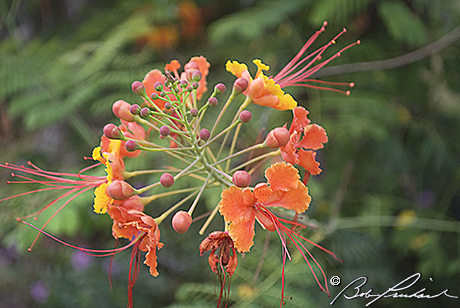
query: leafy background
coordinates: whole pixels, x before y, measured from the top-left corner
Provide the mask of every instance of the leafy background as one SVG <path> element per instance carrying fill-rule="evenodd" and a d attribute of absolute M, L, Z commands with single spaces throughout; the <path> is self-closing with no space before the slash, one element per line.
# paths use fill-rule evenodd
<path fill-rule="evenodd" d="M 319 229 L 309 229 L 304 234 L 337 254 L 345 261 L 341 265 L 317 249 L 311 249 L 330 277 L 336 274 L 342 278 L 342 287 L 361 275 L 369 278 L 368 287 L 380 292 L 415 273 L 423 273 L 419 287 L 426 287 L 429 294 L 437 294 L 448 287 L 452 295 L 460 295 L 460 164 L 460 82 L 459 39 L 460 3 L 455 0 L 429 1 L 425 0 L 229 1 L 206 0 L 158 1 L 54 1 L 50 0 L 28 1 L 13 0 L 0 2 L 0 160 L 21 164 L 29 160 L 48 170 L 77 171 L 86 165 L 81 156 L 88 155 L 98 142 L 103 124 L 114 120 L 110 106 L 116 99 L 137 100 L 130 90 L 131 81 L 141 79 L 151 68 L 161 68 L 173 58 L 185 63 L 191 56 L 204 54 L 212 65 L 209 79 L 210 83 L 225 82 L 229 87 L 233 79 L 223 68 L 228 58 L 250 63 L 255 58 L 262 58 L 276 73 L 295 54 L 306 40 L 326 19 L 330 24 L 315 45 L 324 44 L 345 26 L 349 31 L 337 41 L 337 46 L 344 46 L 360 39 L 362 44 L 349 50 L 315 76 L 330 81 L 354 81 L 356 85 L 351 96 L 305 89 L 289 89 L 310 112 L 312 120 L 326 128 L 330 141 L 319 155 L 324 173 L 309 182 L 313 203 L 307 217 Z M 30 254 L 26 250 L 36 234 L 29 227 L 16 224 L 15 217 L 31 212 L 49 199 L 47 194 L 1 202 L 0 229 L 0 307 L 125 307 L 127 298 L 126 288 L 129 253 L 115 256 L 112 267 L 112 290 L 108 281 L 109 259 L 92 258 L 43 238 Z M 197 248 L 201 240 L 195 225 L 186 235 L 179 235 L 166 225 L 161 230 L 165 247 L 158 253 L 160 277 L 152 278 L 144 267 L 134 290 L 134 305 L 140 307 L 214 307 L 217 281 L 208 267 L 206 257 L 200 257 Z M 275 307 L 279 306 L 281 254 L 276 236 L 258 232 L 256 244 L 240 263 L 231 283 L 229 307 Z M 107 217 L 91 213 L 92 194 L 80 198 L 54 219 L 48 231 L 72 243 L 87 247 L 111 247 L 110 222 Z M 327 306 L 341 288 L 331 287 L 331 298 L 320 292 L 300 257 L 296 253 L 286 267 L 287 307 Z M 259 110 L 255 105 L 253 111 L 263 112 L 260 121 L 252 123 L 254 129 L 271 128 L 290 120 L 290 114 Z M 418 307 L 457 307 L 459 301 L 442 297 L 434 300 L 417 300 Z M 375 302 L 374 307 L 412 307 L 415 299 L 386 299 Z M 1 198 L 29 189 L 18 185 L 0 184 Z M 342 307 L 363 307 L 368 299 L 345 300 L 341 298 L 335 305 Z M 4 184 L 10 173 L 2 169 L 0 179 Z M 217 220 L 212 228 L 222 228 Z"/>

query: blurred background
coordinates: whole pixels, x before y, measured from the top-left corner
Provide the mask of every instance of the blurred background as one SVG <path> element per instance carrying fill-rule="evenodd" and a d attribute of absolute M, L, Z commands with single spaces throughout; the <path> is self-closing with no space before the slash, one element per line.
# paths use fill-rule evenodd
<path fill-rule="evenodd" d="M 310 110 L 310 118 L 328 131 L 329 143 L 317 155 L 324 173 L 310 178 L 309 185 L 313 201 L 307 219 L 317 228 L 308 228 L 301 233 L 345 259 L 342 265 L 318 249 L 311 250 L 330 277 L 337 274 L 342 280 L 340 287 L 331 287 L 331 298 L 320 291 L 299 254 L 286 264 L 286 307 L 326 307 L 345 285 L 359 277 L 366 276 L 369 280 L 363 291 L 383 292 L 414 273 L 423 274 L 415 290 L 427 288 L 426 294 L 437 294 L 448 288 L 451 295 L 460 295 L 460 31 L 460 2 L 456 0 L 335 0 L 321 1 L 193 0 L 170 1 L 8 0 L 0 3 L 0 162 L 23 164 L 30 160 L 44 169 L 76 172 L 89 164 L 82 159 L 98 144 L 103 125 L 115 120 L 110 107 L 115 100 L 124 99 L 133 104 L 139 100 L 130 90 L 131 81 L 141 80 L 148 71 L 177 58 L 183 65 L 191 56 L 204 55 L 211 64 L 209 86 L 224 81 L 229 89 L 234 77 L 225 71 L 225 62 L 230 59 L 247 63 L 253 73 L 252 59 L 260 58 L 272 67 L 268 74 L 275 75 L 297 52 L 326 19 L 329 24 L 311 50 L 326 43 L 345 27 L 349 30 L 329 51 L 329 55 L 360 38 L 362 44 L 347 51 L 315 76 L 324 80 L 357 83 L 350 96 L 311 89 L 288 89 L 302 106 Z M 110 258 L 93 258 L 43 237 L 31 252 L 26 252 L 37 232 L 24 225 L 18 225 L 16 217 L 33 212 L 50 201 L 48 194 L 37 194 L 0 203 L 0 307 L 126 307 L 129 251 L 114 257 L 112 267 L 112 290 L 109 285 L 108 271 Z M 215 307 L 219 281 L 210 270 L 206 256 L 199 257 L 198 246 L 202 239 L 196 225 L 185 235 L 176 234 L 166 223 L 161 226 L 163 249 L 158 252 L 159 276 L 152 278 L 143 264 L 134 292 L 134 307 Z M 232 279 L 228 307 L 279 307 L 282 258 L 278 236 L 258 232 L 251 252 L 243 257 Z M 81 247 L 113 248 L 109 217 L 92 213 L 92 193 L 82 196 L 57 215 L 47 230 L 51 233 Z M 443 296 L 430 300 L 400 299 L 380 299 L 372 307 L 431 307 L 458 307 L 459 300 Z M 265 111 L 252 125 L 258 132 L 263 127 L 270 129 L 291 121 L 291 112 Z M 21 185 L 6 185 L 10 171 L 2 169 L 0 173 L 0 199 L 32 188 Z M 339 307 L 363 307 L 369 299 L 339 300 L 333 305 Z M 222 222 L 217 220 L 209 230 L 222 228 Z M 248 133 L 247 143 L 255 142 L 253 134 Z"/>

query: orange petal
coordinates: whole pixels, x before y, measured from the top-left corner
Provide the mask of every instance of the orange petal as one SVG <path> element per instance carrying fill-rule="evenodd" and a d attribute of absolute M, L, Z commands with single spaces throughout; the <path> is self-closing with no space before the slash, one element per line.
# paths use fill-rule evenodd
<path fill-rule="evenodd" d="M 299 106 L 293 109 L 293 120 L 290 129 L 291 134 L 293 130 L 300 131 L 305 127 L 311 122 L 308 118 L 309 111 L 304 108 L 304 107 Z"/>
<path fill-rule="evenodd" d="M 265 171 L 265 176 L 273 191 L 279 190 L 286 191 L 294 189 L 298 186 L 300 177 L 297 169 L 293 165 L 283 162 L 273 164 L 273 165 Z"/>
<path fill-rule="evenodd" d="M 219 212 L 223 215 L 226 222 L 237 222 L 242 219 L 250 220 L 253 219 L 252 194 L 252 192 L 248 189 L 243 190 L 234 186 L 232 186 L 223 191 L 221 197 L 220 207 Z"/>
<path fill-rule="evenodd" d="M 316 156 L 316 152 L 312 151 L 306 151 L 302 149 L 300 149 L 297 154 L 298 154 L 299 158 L 299 165 L 306 169 L 310 174 L 314 175 L 318 175 L 322 171 L 319 167 L 320 164 L 315 160 Z"/>
<path fill-rule="evenodd" d="M 302 139 L 299 143 L 294 146 L 297 147 L 301 147 L 307 149 L 317 150 L 324 147 L 324 143 L 328 143 L 328 138 L 326 132 L 324 128 L 316 124 L 311 124 L 306 126 L 304 130 L 304 135 Z"/>
<path fill-rule="evenodd" d="M 308 189 L 303 183 L 299 181 L 298 188 L 290 190 L 286 192 L 280 192 L 280 196 L 278 200 L 274 200 L 270 202 L 264 203 L 264 206 L 269 207 L 282 207 L 286 209 L 294 210 L 298 213 L 301 213 L 307 210 L 311 201 L 311 198 L 308 193 Z"/>
<path fill-rule="evenodd" d="M 235 223 L 231 223 L 229 227 L 229 234 L 234 242 L 234 246 L 238 251 L 242 253 L 244 252 L 248 252 L 254 243 L 253 240 L 255 233 L 254 229 L 255 225 L 255 215 L 253 212 L 249 220 L 245 219 L 241 219 Z M 253 208 L 250 209 L 254 212 Z"/>

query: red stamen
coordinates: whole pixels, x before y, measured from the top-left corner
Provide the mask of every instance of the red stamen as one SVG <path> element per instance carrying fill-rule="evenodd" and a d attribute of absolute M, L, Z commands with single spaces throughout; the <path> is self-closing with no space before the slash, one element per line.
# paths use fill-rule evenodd
<path fill-rule="evenodd" d="M 322 26 L 304 45 L 298 53 L 277 75 L 273 77 L 273 80 L 283 88 L 289 86 L 301 86 L 337 92 L 348 95 L 350 94 L 350 90 L 344 90 L 336 89 L 337 86 L 346 86 L 353 87 L 355 83 L 348 83 L 330 82 L 311 79 L 308 78 L 336 58 L 341 56 L 341 53 L 355 45 L 361 44 L 359 40 L 341 49 L 332 56 L 324 61 L 314 65 L 314 63 L 321 60 L 323 54 L 331 45 L 335 44 L 337 39 L 348 31 L 345 28 L 325 45 L 308 55 L 304 56 L 304 54 L 307 50 L 324 30 L 328 22 L 324 22 Z M 329 87 L 313 85 L 309 83 L 321 83 L 329 86 Z M 309 59 L 310 61 L 306 63 Z"/>

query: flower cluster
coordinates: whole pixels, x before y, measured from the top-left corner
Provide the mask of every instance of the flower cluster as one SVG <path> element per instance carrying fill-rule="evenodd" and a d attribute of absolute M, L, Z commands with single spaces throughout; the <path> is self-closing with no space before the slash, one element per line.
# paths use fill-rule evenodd
<path fill-rule="evenodd" d="M 111 255 L 132 248 L 128 289 L 128 306 L 133 306 L 132 289 L 139 274 L 141 253 L 146 252 L 144 261 L 153 277 L 158 276 L 157 252 L 165 245 L 160 240 L 160 226 L 168 216 L 172 215 L 172 227 L 180 234 L 186 233 L 196 217 L 195 210 L 206 189 L 218 189 L 222 199 L 210 213 L 199 232 L 202 236 L 213 219 L 220 213 L 224 222 L 223 230 L 212 231 L 201 243 L 199 250 L 202 255 L 208 252 L 210 269 L 219 276 L 221 285 L 218 307 L 224 302 L 223 293 L 238 266 L 238 253 L 248 253 L 254 244 L 256 222 L 265 230 L 278 233 L 282 245 L 283 259 L 281 305 L 284 297 L 284 266 L 286 258 L 290 259 L 289 244 L 298 249 L 321 289 L 328 293 L 327 279 L 321 267 L 303 243 L 308 243 L 336 257 L 333 253 L 310 241 L 293 229 L 304 226 L 294 221 L 276 216 L 271 209 L 282 208 L 299 215 L 309 208 L 311 201 L 307 185 L 309 175 L 317 175 L 321 172 L 315 153 L 329 141 L 326 132 L 321 126 L 311 123 L 307 116 L 309 112 L 298 104 L 294 97 L 286 92 L 285 86 L 305 86 L 339 91 L 336 86 L 352 87 L 353 83 L 341 84 L 321 82 L 308 79 L 311 75 L 359 41 L 344 48 L 322 62 L 323 53 L 345 30 L 324 46 L 309 55 L 304 55 L 307 49 L 325 28 L 326 22 L 285 68 L 272 78 L 263 73 L 270 68 L 259 60 L 253 60 L 258 69 L 253 78 L 245 64 L 229 60 L 225 68 L 237 77 L 230 93 L 215 119 L 209 122 L 208 109 L 217 107 L 227 87 L 221 83 L 216 84 L 211 94 L 203 101 L 208 89 L 209 63 L 204 56 L 194 57 L 182 68 L 177 59 L 168 63 L 164 70 L 154 69 L 146 74 L 144 80 L 132 82 L 132 89 L 140 98 L 134 105 L 120 99 L 112 105 L 113 112 L 121 123 L 104 125 L 100 143 L 92 152 L 93 165 L 75 174 L 46 171 L 29 162 L 29 168 L 6 163 L 0 166 L 13 171 L 12 176 L 21 180 L 8 183 L 39 183 L 45 187 L 1 200 L 43 191 L 56 190 L 65 192 L 35 213 L 18 219 L 39 231 L 37 235 L 44 234 L 72 247 L 93 255 Z M 109 250 L 90 250 L 67 244 L 47 233 L 45 229 L 50 220 L 75 198 L 88 190 L 94 190 L 93 212 L 101 215 L 106 214 L 113 220 L 112 234 L 115 239 L 127 239 L 127 246 Z M 280 110 L 293 110 L 292 124 L 276 128 L 269 132 L 264 141 L 243 149 L 237 149 L 237 140 L 246 123 L 252 120 L 252 114 L 248 109 L 251 103 Z M 171 158 L 168 165 L 155 166 L 147 170 L 127 170 L 124 163 L 133 159 L 142 160 L 148 155 L 161 155 Z M 37 216 L 57 202 L 64 202 L 40 228 L 24 220 Z M 165 209 L 159 217 L 153 217 L 148 214 L 151 207 L 159 208 L 165 204 L 154 201 L 173 194 L 181 197 L 179 201 Z M 267 166 L 264 174 L 267 181 L 252 186 L 252 177 L 260 168 L 248 168 L 254 165 Z M 142 187 L 133 187 L 136 177 L 149 175 L 153 183 Z M 245 98 L 234 115 L 228 116 L 228 107 L 244 94 Z M 106 172 L 101 176 L 87 175 L 88 170 L 102 166 Z M 186 177 L 187 188 L 176 187 Z M 185 204 L 190 204 L 188 210 L 179 210 Z M 323 278 L 318 279 L 318 268 Z M 302 168 L 306 175 L 301 179 Z"/>

